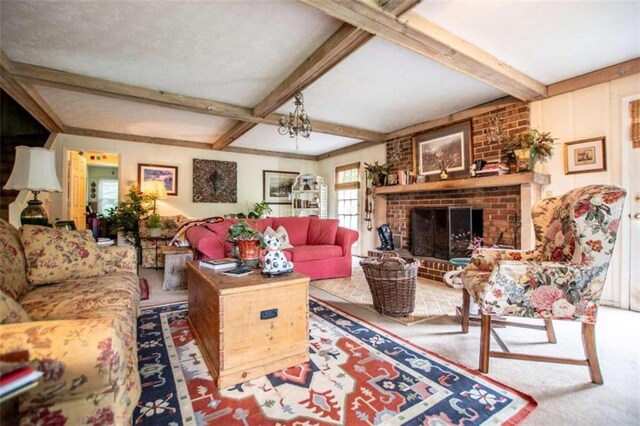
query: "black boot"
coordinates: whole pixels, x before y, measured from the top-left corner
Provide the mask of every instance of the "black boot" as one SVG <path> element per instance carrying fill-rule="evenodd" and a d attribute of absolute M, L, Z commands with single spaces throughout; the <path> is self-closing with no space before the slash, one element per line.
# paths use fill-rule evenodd
<path fill-rule="evenodd" d="M 379 250 L 385 250 L 386 242 L 382 229 L 382 226 L 381 226 L 377 228 L 377 230 L 381 245 L 375 249 Z"/>
<path fill-rule="evenodd" d="M 382 234 L 384 238 L 384 249 L 382 250 L 390 250 L 388 251 L 394 250 L 393 236 L 392 233 L 390 226 L 387 224 L 383 224 L 385 225 L 381 225 L 382 230 Z"/>

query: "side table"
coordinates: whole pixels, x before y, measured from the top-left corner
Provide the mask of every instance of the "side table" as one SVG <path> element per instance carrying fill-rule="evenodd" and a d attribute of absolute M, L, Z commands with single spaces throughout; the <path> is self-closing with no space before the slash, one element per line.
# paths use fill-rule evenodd
<path fill-rule="evenodd" d="M 193 260 L 193 250 L 188 247 L 163 246 L 161 249 L 162 254 L 164 257 L 164 275 L 163 290 L 180 290 L 187 289 L 186 270 L 186 262 L 192 260 Z"/>

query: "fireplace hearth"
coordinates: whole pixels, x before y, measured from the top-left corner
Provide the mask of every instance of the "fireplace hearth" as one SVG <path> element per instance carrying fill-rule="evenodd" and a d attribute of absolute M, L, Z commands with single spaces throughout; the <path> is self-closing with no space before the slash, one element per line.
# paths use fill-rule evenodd
<path fill-rule="evenodd" d="M 447 260 L 458 257 L 466 257 L 470 254 L 469 246 L 473 237 L 483 237 L 483 210 L 473 208 L 469 206 L 457 206 L 453 207 L 419 208 L 413 208 L 411 217 L 412 243 L 411 251 L 414 256 L 431 257 Z"/>

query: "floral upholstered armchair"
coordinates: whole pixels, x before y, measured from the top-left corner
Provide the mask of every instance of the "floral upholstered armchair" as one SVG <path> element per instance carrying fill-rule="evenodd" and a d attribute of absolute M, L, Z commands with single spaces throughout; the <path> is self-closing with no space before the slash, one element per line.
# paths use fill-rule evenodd
<path fill-rule="evenodd" d="M 626 191 L 614 186 L 594 185 L 573 190 L 560 197 L 544 199 L 535 206 L 532 216 L 536 237 L 536 248 L 531 251 L 502 250 L 481 248 L 475 250 L 470 263 L 464 271 L 463 332 L 468 332 L 470 296 L 478 304 L 481 316 L 480 372 L 488 372 L 489 356 L 516 359 L 523 359 L 521 354 L 494 352 L 489 351 L 492 315 L 537 318 L 545 320 L 545 326 L 538 326 L 547 330 L 549 342 L 556 342 L 551 320 L 570 320 L 582 322 L 582 329 L 586 359 L 573 362 L 589 366 L 593 383 L 602 383 L 595 345 L 594 327 L 601 295 L 615 243 Z M 566 360 L 526 355 L 526 359 L 539 361 L 562 362 Z M 509 325 L 520 325 L 513 322 L 505 321 Z"/>

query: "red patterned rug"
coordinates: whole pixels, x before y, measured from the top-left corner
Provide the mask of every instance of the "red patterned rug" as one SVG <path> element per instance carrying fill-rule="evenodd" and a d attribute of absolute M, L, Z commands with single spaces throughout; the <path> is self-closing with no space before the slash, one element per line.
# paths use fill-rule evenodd
<path fill-rule="evenodd" d="M 533 398 L 412 344 L 375 326 L 312 298 L 310 305 L 310 362 L 224 389 L 216 388 L 187 324 L 187 305 L 183 303 L 143 310 L 138 326 L 138 358 L 143 392 L 133 417 L 134 424 L 175 425 L 425 425 L 515 425 L 527 416 L 537 405 Z"/>
<path fill-rule="evenodd" d="M 150 296 L 150 292 L 148 283 L 146 279 L 144 278 L 139 278 L 139 284 L 141 295 L 140 299 L 141 301 L 148 300 Z"/>

